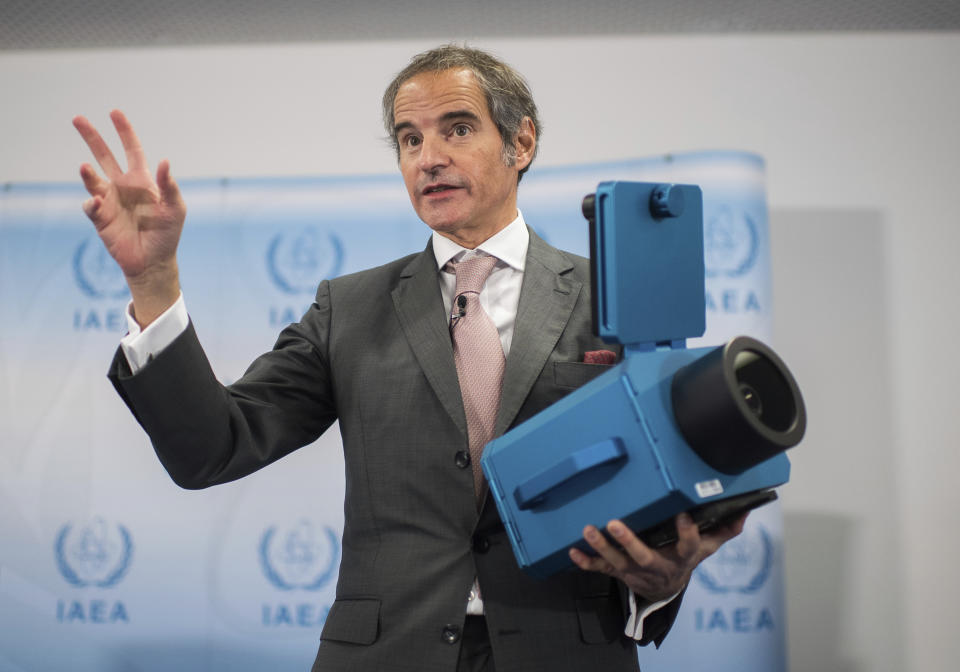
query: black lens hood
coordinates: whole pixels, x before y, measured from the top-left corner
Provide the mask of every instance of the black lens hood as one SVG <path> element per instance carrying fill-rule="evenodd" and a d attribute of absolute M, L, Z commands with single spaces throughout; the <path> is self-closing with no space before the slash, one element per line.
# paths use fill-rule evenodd
<path fill-rule="evenodd" d="M 692 449 L 709 465 L 722 473 L 737 474 L 799 443 L 806 429 L 806 414 L 803 399 L 796 381 L 784 363 L 774 351 L 758 340 L 745 336 L 738 336 L 677 371 L 671 383 L 671 397 L 675 419 L 682 434 Z"/>

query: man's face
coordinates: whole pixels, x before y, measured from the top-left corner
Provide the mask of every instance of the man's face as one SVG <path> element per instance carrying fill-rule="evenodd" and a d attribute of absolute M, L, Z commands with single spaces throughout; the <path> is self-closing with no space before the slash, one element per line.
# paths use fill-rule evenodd
<path fill-rule="evenodd" d="M 533 126 L 527 119 L 517 141 L 517 159 L 512 166 L 506 165 L 502 152 L 502 138 L 490 115 L 485 98 L 472 73 L 464 69 L 451 69 L 446 71 L 421 73 L 402 84 L 394 100 L 395 130 L 399 147 L 400 169 L 412 203 L 419 217 L 432 229 L 462 245 L 471 249 L 503 228 L 516 217 L 517 172 L 530 162 L 535 141 Z"/>

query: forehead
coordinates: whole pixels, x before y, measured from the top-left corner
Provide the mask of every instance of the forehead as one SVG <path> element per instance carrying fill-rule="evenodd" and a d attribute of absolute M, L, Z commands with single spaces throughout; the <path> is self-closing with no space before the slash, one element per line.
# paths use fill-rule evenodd
<path fill-rule="evenodd" d="M 421 73 L 405 81 L 400 87 L 394 100 L 394 116 L 395 124 L 416 122 L 418 118 L 425 120 L 453 111 L 462 111 L 471 113 L 479 118 L 489 117 L 486 99 L 473 73 L 466 69 L 450 69 L 442 71 Z"/>

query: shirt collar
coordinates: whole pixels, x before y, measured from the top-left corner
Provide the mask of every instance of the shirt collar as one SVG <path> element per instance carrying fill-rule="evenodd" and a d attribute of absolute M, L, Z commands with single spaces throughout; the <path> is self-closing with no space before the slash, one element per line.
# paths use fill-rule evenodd
<path fill-rule="evenodd" d="M 477 246 L 476 250 L 495 257 L 509 266 L 522 272 L 525 267 L 525 261 L 529 243 L 529 234 L 522 214 L 518 209 L 516 218 L 506 227 Z M 463 247 L 451 240 L 434 231 L 432 235 L 433 250 L 439 270 L 443 269 L 448 262 L 455 258 L 465 256 L 473 251 Z"/>

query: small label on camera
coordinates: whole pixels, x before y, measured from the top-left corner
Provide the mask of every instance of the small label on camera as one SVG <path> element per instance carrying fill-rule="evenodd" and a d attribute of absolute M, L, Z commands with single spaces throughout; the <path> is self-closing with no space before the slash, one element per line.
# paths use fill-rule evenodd
<path fill-rule="evenodd" d="M 723 486 L 719 479 L 713 479 L 711 480 L 699 482 L 695 484 L 695 489 L 700 498 L 705 498 L 723 493 Z"/>

